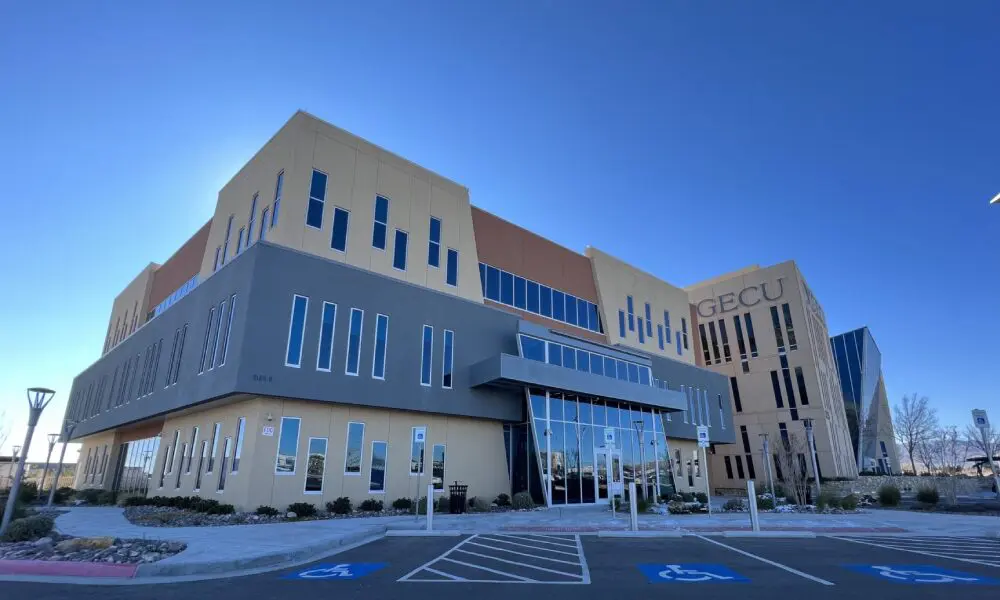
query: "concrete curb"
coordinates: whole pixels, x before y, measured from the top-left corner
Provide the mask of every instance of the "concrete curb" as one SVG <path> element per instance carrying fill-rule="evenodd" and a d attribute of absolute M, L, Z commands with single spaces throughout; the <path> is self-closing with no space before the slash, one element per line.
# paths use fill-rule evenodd
<path fill-rule="evenodd" d="M 456 537 L 462 535 L 462 532 L 457 530 L 435 530 L 431 531 L 421 530 L 389 530 L 385 532 L 385 537 Z"/>
<path fill-rule="evenodd" d="M 163 562 L 143 564 L 137 568 L 134 578 L 174 577 L 191 575 L 218 574 L 268 567 L 276 567 L 286 563 L 298 562 L 314 557 L 320 557 L 330 553 L 338 547 L 350 545 L 369 539 L 384 536 L 387 527 L 383 525 L 345 535 L 338 538 L 308 545 L 289 551 L 280 551 L 251 557 L 204 562 L 181 562 L 167 563 Z"/>
<path fill-rule="evenodd" d="M 681 538 L 685 535 L 679 531 L 624 531 L 611 530 L 607 531 L 597 531 L 597 538 L 622 538 L 645 539 L 668 538 Z"/>
<path fill-rule="evenodd" d="M 722 536 L 728 538 L 817 538 L 816 533 L 809 531 L 761 531 L 757 532 L 753 531 L 723 531 Z"/>

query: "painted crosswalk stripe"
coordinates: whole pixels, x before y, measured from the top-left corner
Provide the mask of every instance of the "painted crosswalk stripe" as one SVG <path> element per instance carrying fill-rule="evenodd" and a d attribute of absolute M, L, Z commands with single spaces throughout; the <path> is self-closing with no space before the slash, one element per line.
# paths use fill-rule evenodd
<path fill-rule="evenodd" d="M 495 539 L 491 537 L 484 536 L 480 536 L 480 539 L 490 541 L 496 543 L 501 543 L 511 545 L 539 550 L 541 550 L 552 553 L 556 553 L 571 556 L 577 556 L 578 552 L 570 552 L 561 550 L 557 550 L 539 546 L 535 546 L 501 539 Z"/>
<path fill-rule="evenodd" d="M 574 562 L 560 559 L 552 558 L 534 554 L 499 548 L 473 542 L 468 545 L 471 546 L 475 546 L 501 552 L 506 552 L 520 556 L 524 556 L 564 564 L 576 566 L 580 566 L 578 562 Z"/>
<path fill-rule="evenodd" d="M 574 574 L 525 563 L 500 558 L 489 555 L 462 549 L 456 550 L 458 552 L 504 563 L 537 570 L 560 575 L 577 578 L 582 578 L 581 575 Z"/>
<path fill-rule="evenodd" d="M 450 558 L 443 558 L 442 560 L 450 562 L 471 568 L 481 570 L 527 582 L 535 582 L 535 580 L 525 577 L 486 567 L 481 565 L 461 561 Z"/>
<path fill-rule="evenodd" d="M 506 534 L 494 534 L 498 537 L 516 539 L 528 542 L 533 542 L 568 548 L 575 548 L 575 544 L 558 543 L 551 541 L 540 539 L 533 536 L 517 536 Z M 565 541 L 571 541 L 570 539 Z"/>
<path fill-rule="evenodd" d="M 906 552 L 939 558 L 944 558 L 974 564 L 997 567 L 1000 567 L 1000 560 L 996 561 L 989 561 L 958 557 L 947 554 L 943 552 L 932 552 L 910 548 L 900 545 L 890 545 L 883 543 L 878 543 L 856 539 L 850 537 L 832 536 L 835 539 L 853 543 Z"/>

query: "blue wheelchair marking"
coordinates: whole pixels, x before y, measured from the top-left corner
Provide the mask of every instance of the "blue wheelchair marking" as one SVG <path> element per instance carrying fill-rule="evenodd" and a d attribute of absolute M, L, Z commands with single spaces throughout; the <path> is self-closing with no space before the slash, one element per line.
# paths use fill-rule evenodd
<path fill-rule="evenodd" d="M 751 581 L 722 565 L 697 563 L 684 563 L 682 564 L 642 564 L 638 565 L 639 570 L 646 576 L 651 583 L 743 583 Z"/>
<path fill-rule="evenodd" d="M 884 580 L 892 581 L 897 583 L 922 584 L 999 584 L 998 580 L 978 575 L 956 571 L 935 566 L 925 565 L 845 565 L 848 569 Z"/>
<path fill-rule="evenodd" d="M 281 579 L 308 580 L 351 580 L 360 578 L 384 567 L 387 563 L 325 563 L 311 566 L 309 569 L 285 575 Z"/>

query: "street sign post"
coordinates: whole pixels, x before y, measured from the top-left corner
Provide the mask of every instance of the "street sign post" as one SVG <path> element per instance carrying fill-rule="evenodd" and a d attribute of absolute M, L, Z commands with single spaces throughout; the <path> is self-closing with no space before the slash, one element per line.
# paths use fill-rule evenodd
<path fill-rule="evenodd" d="M 987 461 L 993 474 L 998 499 L 1000 497 L 1000 475 L 994 462 L 993 456 L 998 450 L 991 442 L 996 438 L 993 435 L 986 411 L 981 409 L 973 409 L 972 416 L 974 425 L 980 432 L 982 445 L 985 452 Z"/>
<path fill-rule="evenodd" d="M 710 517 L 712 513 L 711 500 L 711 494 L 709 478 L 707 455 L 707 449 L 710 445 L 709 436 L 709 428 L 703 425 L 697 426 L 697 440 L 698 446 L 701 450 L 704 473 L 708 511 Z"/>

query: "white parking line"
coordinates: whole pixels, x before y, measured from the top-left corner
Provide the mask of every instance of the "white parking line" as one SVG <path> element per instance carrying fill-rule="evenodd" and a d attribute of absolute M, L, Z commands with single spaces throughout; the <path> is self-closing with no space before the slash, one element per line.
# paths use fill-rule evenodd
<path fill-rule="evenodd" d="M 754 559 L 779 568 L 794 574 L 821 584 L 831 586 L 835 585 L 834 583 L 812 575 L 803 572 L 788 566 L 734 547 L 708 538 L 700 535 L 694 535 L 696 537 L 705 541 L 728 549 L 740 554 Z"/>
<path fill-rule="evenodd" d="M 572 573 L 568 573 L 535 565 L 500 558 L 463 549 L 456 550 L 462 553 L 476 556 L 499 562 L 537 570 L 560 575 L 582 579 L 582 576 Z"/>
<path fill-rule="evenodd" d="M 501 539 L 496 539 L 482 535 L 478 539 L 487 540 L 496 543 L 500 543 L 550 552 L 572 556 L 577 556 L 578 552 L 569 552 L 561 550 L 556 550 L 543 547 L 519 543 Z"/>
<path fill-rule="evenodd" d="M 439 571 L 430 567 L 425 567 L 424 570 L 428 571 L 437 575 L 456 581 L 467 581 L 466 579 L 461 577 L 455 576 L 445 572 Z"/>
<path fill-rule="evenodd" d="M 509 550 L 472 542 L 468 545 L 480 547 L 501 552 L 505 552 L 521 556 L 550 561 L 570 565 L 579 566 L 579 563 L 560 559 L 551 558 L 547 557 L 514 550 Z"/>
<path fill-rule="evenodd" d="M 516 539 L 523 541 L 528 541 L 562 547 L 567 548 L 576 548 L 575 544 L 572 543 L 574 539 L 563 539 L 564 542 L 572 542 L 570 543 L 558 543 L 541 539 L 536 536 L 518 536 L 506 534 L 490 534 L 498 537 Z"/>
<path fill-rule="evenodd" d="M 946 554 L 930 552 L 923 550 L 917 550 L 900 546 L 896 546 L 865 541 L 849 537 L 831 536 L 832 538 L 853 543 L 866 545 L 886 549 L 895 550 L 928 556 L 948 559 L 975 564 L 996 567 L 1000 567 L 1000 561 L 994 562 L 966 558 L 962 558 Z"/>
<path fill-rule="evenodd" d="M 510 577 L 525 582 L 534 582 L 534 580 L 514 574 L 509 573 L 493 569 L 480 565 L 465 562 L 450 558 L 443 558 L 442 560 L 465 566 L 471 568 L 485 571 L 500 575 Z"/>

